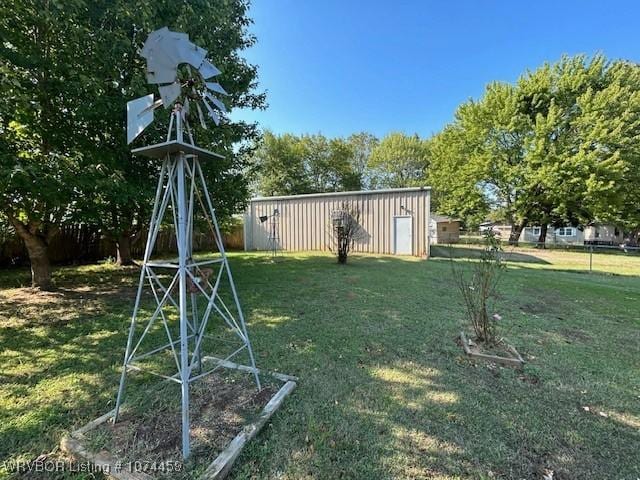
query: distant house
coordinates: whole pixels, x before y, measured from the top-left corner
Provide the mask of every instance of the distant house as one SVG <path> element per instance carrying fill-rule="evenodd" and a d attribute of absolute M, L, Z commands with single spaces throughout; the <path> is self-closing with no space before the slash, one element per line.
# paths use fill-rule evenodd
<path fill-rule="evenodd" d="M 623 234 L 622 230 L 611 224 L 594 224 L 583 228 L 568 225 L 555 228 L 549 224 L 545 240 L 545 245 L 581 245 L 585 244 L 616 245 L 623 242 Z M 537 243 L 541 232 L 541 226 L 530 226 L 523 229 L 518 240 L 523 243 Z M 489 225 L 488 223 L 484 230 L 492 229 L 502 240 L 507 240 L 511 234 L 512 226 L 505 224 L 497 224 Z"/>
<path fill-rule="evenodd" d="M 480 223 L 479 228 L 480 233 L 483 233 L 487 231 L 491 230 L 494 225 L 494 222 L 488 221 Z"/>
<path fill-rule="evenodd" d="M 485 231 L 491 229 L 500 239 L 504 240 L 508 240 L 510 236 L 513 226 L 506 224 L 492 224 L 491 226 L 486 228 Z"/>
<path fill-rule="evenodd" d="M 564 226 L 556 228 L 549 226 L 547 232 L 545 240 L 545 244 L 554 245 L 569 245 L 582 244 L 584 241 L 584 233 L 580 228 L 569 226 Z M 541 232 L 541 226 L 534 226 L 524 228 L 518 241 L 526 243 L 537 243 Z"/>
<path fill-rule="evenodd" d="M 599 245 L 618 245 L 624 242 L 623 230 L 611 224 L 593 224 L 586 227 L 584 231 L 584 244 Z"/>
<path fill-rule="evenodd" d="M 441 215 L 432 214 L 429 223 L 429 240 L 430 244 L 443 244 L 458 243 L 459 241 L 460 227 L 460 220 Z"/>

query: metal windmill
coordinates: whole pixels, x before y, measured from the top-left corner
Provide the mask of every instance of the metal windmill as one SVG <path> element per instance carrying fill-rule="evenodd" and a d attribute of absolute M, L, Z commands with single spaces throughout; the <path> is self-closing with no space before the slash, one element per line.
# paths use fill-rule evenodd
<path fill-rule="evenodd" d="M 234 351 L 224 359 L 229 360 L 242 352 L 247 351 L 258 389 L 261 388 L 254 357 L 243 314 L 225 251 L 215 213 L 200 163 L 202 159 L 212 162 L 224 157 L 195 145 L 188 120 L 190 105 L 195 104 L 198 122 L 206 129 L 205 117 L 200 102 L 217 125 L 221 115 L 215 110 L 226 111 L 224 105 L 212 93 L 227 94 L 220 85 L 209 80 L 221 72 L 206 59 L 207 51 L 190 42 L 187 34 L 171 31 L 165 27 L 150 34 L 140 53 L 147 61 L 147 81 L 159 85 L 160 99 L 156 100 L 152 94 L 130 101 L 127 106 L 127 136 L 130 144 L 153 120 L 154 110 L 162 106 L 172 111 L 165 142 L 134 149 L 132 153 L 154 158 L 161 162 L 160 172 L 135 302 L 113 420 L 117 421 L 124 393 L 127 373 L 132 370 L 142 370 L 141 361 L 151 356 L 169 352 L 175 361 L 177 373 L 148 372 L 181 384 L 182 454 L 186 459 L 190 452 L 189 385 L 194 381 L 218 369 L 223 362 L 202 372 L 203 348 L 208 326 L 214 318 L 223 321 L 235 338 Z M 195 209 L 201 209 L 210 226 L 219 253 L 214 259 L 194 260 L 192 246 Z M 150 259 L 165 215 L 175 230 L 178 258 L 172 261 Z M 154 325 L 166 333 L 166 344 L 149 346 Z M 154 302 L 149 316 L 142 307 L 143 293 L 147 288 Z M 172 316 L 178 318 L 179 332 L 175 334 L 176 326 Z"/>
<path fill-rule="evenodd" d="M 270 220 L 269 229 L 269 234 L 268 238 L 269 244 L 269 248 L 273 257 L 275 258 L 280 250 L 279 227 L 278 228 L 280 214 L 279 209 L 275 208 L 271 215 L 263 215 L 259 217 L 260 223 L 264 223 Z"/>

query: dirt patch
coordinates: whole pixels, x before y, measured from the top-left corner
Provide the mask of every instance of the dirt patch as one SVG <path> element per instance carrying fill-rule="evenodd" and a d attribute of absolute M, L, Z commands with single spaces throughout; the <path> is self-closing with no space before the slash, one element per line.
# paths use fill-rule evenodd
<path fill-rule="evenodd" d="M 518 376 L 518 378 L 521 382 L 536 386 L 541 384 L 540 379 L 536 375 L 528 374 L 523 374 Z"/>
<path fill-rule="evenodd" d="M 534 299 L 519 305 L 519 309 L 526 314 L 534 315 L 553 314 L 559 311 L 561 303 L 552 293 L 537 289 L 533 291 L 529 291 L 528 293 L 534 294 Z"/>
<path fill-rule="evenodd" d="M 100 315 L 106 312 L 108 304 L 115 301 L 132 301 L 135 295 L 136 288 L 128 286 L 112 286 L 108 287 L 102 286 L 90 287 L 86 286 L 70 288 L 62 288 L 52 291 L 42 291 L 31 288 L 19 288 L 0 290 L 0 324 L 7 327 L 22 327 L 26 328 L 44 326 L 60 326 L 71 322 L 81 317 Z"/>
<path fill-rule="evenodd" d="M 547 309 L 543 303 L 536 302 L 534 303 L 526 303 L 519 306 L 520 310 L 526 313 L 536 315 L 541 314 L 547 312 Z"/>
<path fill-rule="evenodd" d="M 467 339 L 469 351 L 475 353 L 508 357 L 512 357 L 513 355 L 506 343 L 500 342 L 490 345 L 469 338 Z M 461 337 L 459 335 L 455 337 L 455 341 L 459 346 L 463 346 Z"/>
<path fill-rule="evenodd" d="M 581 330 L 575 329 L 563 329 L 559 333 L 565 338 L 566 343 L 575 343 L 573 342 L 583 343 L 592 339 L 588 334 Z"/>
<path fill-rule="evenodd" d="M 251 376 L 235 373 L 211 374 L 193 383 L 190 391 L 191 441 L 192 456 L 186 466 L 185 474 L 189 476 L 206 467 L 248 423 L 252 422 L 281 386 L 274 382 L 268 383 L 258 392 Z M 141 462 L 145 464 L 181 462 L 181 425 L 179 384 L 165 382 L 157 391 L 134 397 L 122 412 L 118 423 L 107 422 L 86 434 L 88 448 L 95 452 L 105 451 L 124 462 Z M 156 476 L 162 476 L 160 472 L 155 472 Z"/>
<path fill-rule="evenodd" d="M 491 363 L 495 363 L 519 368 L 523 366 L 524 361 L 515 348 L 503 341 L 488 344 L 467 338 L 464 332 L 461 332 L 459 339 L 455 342 L 461 345 L 467 357 L 476 360 L 480 360 Z"/>

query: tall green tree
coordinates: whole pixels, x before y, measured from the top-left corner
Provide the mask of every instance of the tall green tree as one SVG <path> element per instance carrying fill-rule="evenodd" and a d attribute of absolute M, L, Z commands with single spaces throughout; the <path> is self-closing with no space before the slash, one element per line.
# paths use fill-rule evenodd
<path fill-rule="evenodd" d="M 453 125 L 432 140 L 435 157 L 431 177 L 440 190 L 448 189 L 450 207 L 457 203 L 462 206 L 472 205 L 478 191 L 484 196 L 487 204 L 500 209 L 514 226 L 510 241 L 515 244 L 524 226 L 533 224 L 542 225 L 539 241 L 544 244 L 547 225 L 573 224 L 578 225 L 614 217 L 623 223 L 635 199 L 626 192 L 637 191 L 637 181 L 632 173 L 637 161 L 638 135 L 638 109 L 632 92 L 640 86 L 637 81 L 638 66 L 623 62 L 608 63 L 602 56 L 591 57 L 564 57 L 555 64 L 546 64 L 535 71 L 524 74 L 515 85 L 496 83 L 489 85 L 480 100 L 467 102 L 459 107 Z M 448 173 L 456 171 L 455 179 Z"/>
<path fill-rule="evenodd" d="M 2 92 L 0 105 L 0 208 L 17 233 L 24 240 L 31 262 L 32 286 L 44 289 L 50 288 L 50 265 L 47 248 L 62 222 L 76 217 L 86 198 L 84 192 L 94 171 L 75 147 L 75 137 L 86 133 L 77 127 L 77 119 L 85 97 L 83 76 L 85 72 L 80 46 L 88 31 L 81 22 L 86 10 L 86 2 L 15 1 L 0 3 L 0 63 Z"/>
<path fill-rule="evenodd" d="M 582 113 L 576 123 L 576 129 L 582 132 L 575 156 L 580 163 L 596 165 L 586 174 L 583 201 L 584 208 L 591 213 L 590 217 L 605 222 L 610 222 L 623 227 L 631 244 L 638 245 L 640 234 L 640 68 L 638 64 L 625 61 L 619 61 L 613 63 L 606 73 L 605 87 L 601 89 L 591 89 L 579 98 L 579 107 Z"/>
<path fill-rule="evenodd" d="M 352 167 L 354 173 L 360 180 L 361 188 L 365 190 L 371 189 L 373 181 L 372 174 L 369 168 L 369 164 L 373 150 L 379 144 L 379 140 L 372 134 L 365 132 L 360 132 L 350 135 L 346 140 L 351 146 L 353 150 Z"/>
<path fill-rule="evenodd" d="M 424 184 L 429 163 L 428 144 L 417 135 L 410 136 L 400 133 L 392 133 L 383 138 L 380 142 L 372 151 L 369 162 L 369 166 L 373 178 L 371 183 L 374 188 L 387 187 L 393 188 L 415 186 Z"/>
<path fill-rule="evenodd" d="M 361 182 L 353 167 L 354 150 L 348 142 L 340 138 L 329 139 L 322 135 L 303 135 L 300 139 L 303 155 L 303 160 L 310 182 L 310 189 L 312 193 L 338 191 L 357 190 L 361 189 Z"/>
<path fill-rule="evenodd" d="M 337 191 L 358 190 L 362 187 L 360 175 L 353 168 L 355 149 L 347 140 L 340 138 L 329 139 L 319 134 L 298 136 L 287 134 L 278 136 L 266 131 L 260 145 L 253 155 L 253 159 L 257 172 L 257 190 L 264 195 L 285 195 Z"/>
<path fill-rule="evenodd" d="M 268 131 L 263 134 L 261 143 L 254 153 L 253 160 L 255 165 L 257 181 L 256 188 L 260 194 L 267 196 L 307 193 L 311 191 L 310 180 L 306 174 L 304 163 L 304 152 L 298 137 L 290 134 L 276 135 Z"/>
<path fill-rule="evenodd" d="M 477 166 L 469 161 L 470 155 L 469 147 L 465 140 L 465 132 L 457 125 L 450 125 L 429 140 L 429 149 L 431 153 L 431 160 L 427 183 L 433 188 L 431 200 L 431 208 L 439 213 L 461 219 L 469 228 L 480 224 L 490 212 L 492 205 L 483 183 L 478 181 Z"/>
<path fill-rule="evenodd" d="M 46 288 L 50 285 L 49 263 L 46 251 L 47 244 L 61 223 L 70 220 L 83 220 L 98 224 L 119 244 L 119 258 L 124 263 L 130 261 L 130 242 L 145 226 L 158 167 L 156 163 L 132 157 L 125 142 L 125 105 L 128 100 L 154 90 L 144 79 L 144 63 L 137 53 L 149 32 L 164 25 L 189 33 L 192 41 L 207 48 L 214 63 L 223 71 L 220 80 L 231 95 L 225 101 L 229 107 L 263 108 L 265 95 L 255 93 L 257 70 L 240 57 L 240 51 L 256 41 L 248 32 L 248 2 L 244 0 L 214 0 L 198 2 L 100 0 L 96 1 L 38 2 L 25 0 L 0 4 L 0 64 L 4 97 L 0 105 L 0 129 L 3 139 L 0 145 L 0 207 L 27 245 L 32 266 L 34 286 Z M 248 190 L 245 172 L 251 147 L 258 134 L 255 124 L 225 121 L 220 127 L 196 132 L 199 144 L 224 154 L 225 160 L 203 165 L 220 216 L 228 215 L 246 202 Z M 138 142 L 154 141 L 162 135 L 167 112 L 160 112 L 159 119 Z"/>

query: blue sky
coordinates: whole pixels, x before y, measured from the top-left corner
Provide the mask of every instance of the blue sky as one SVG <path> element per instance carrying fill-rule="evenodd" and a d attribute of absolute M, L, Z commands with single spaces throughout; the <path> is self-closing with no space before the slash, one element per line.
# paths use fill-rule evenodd
<path fill-rule="evenodd" d="M 233 117 L 259 122 L 261 128 L 280 133 L 322 133 L 329 136 L 346 136 L 357 131 L 367 131 L 381 137 L 393 130 L 427 136 L 438 131 L 452 119 L 457 105 L 471 97 L 480 97 L 487 82 L 495 80 L 513 82 L 525 69 L 533 69 L 546 61 L 555 61 L 564 53 L 572 54 L 601 52 L 610 57 L 640 61 L 640 2 L 590 1 L 482 1 L 456 1 L 254 0 L 250 13 L 255 23 L 250 30 L 258 37 L 258 44 L 244 53 L 247 60 L 259 67 L 260 89 L 267 90 L 269 107 L 265 112 L 235 111 Z"/>

